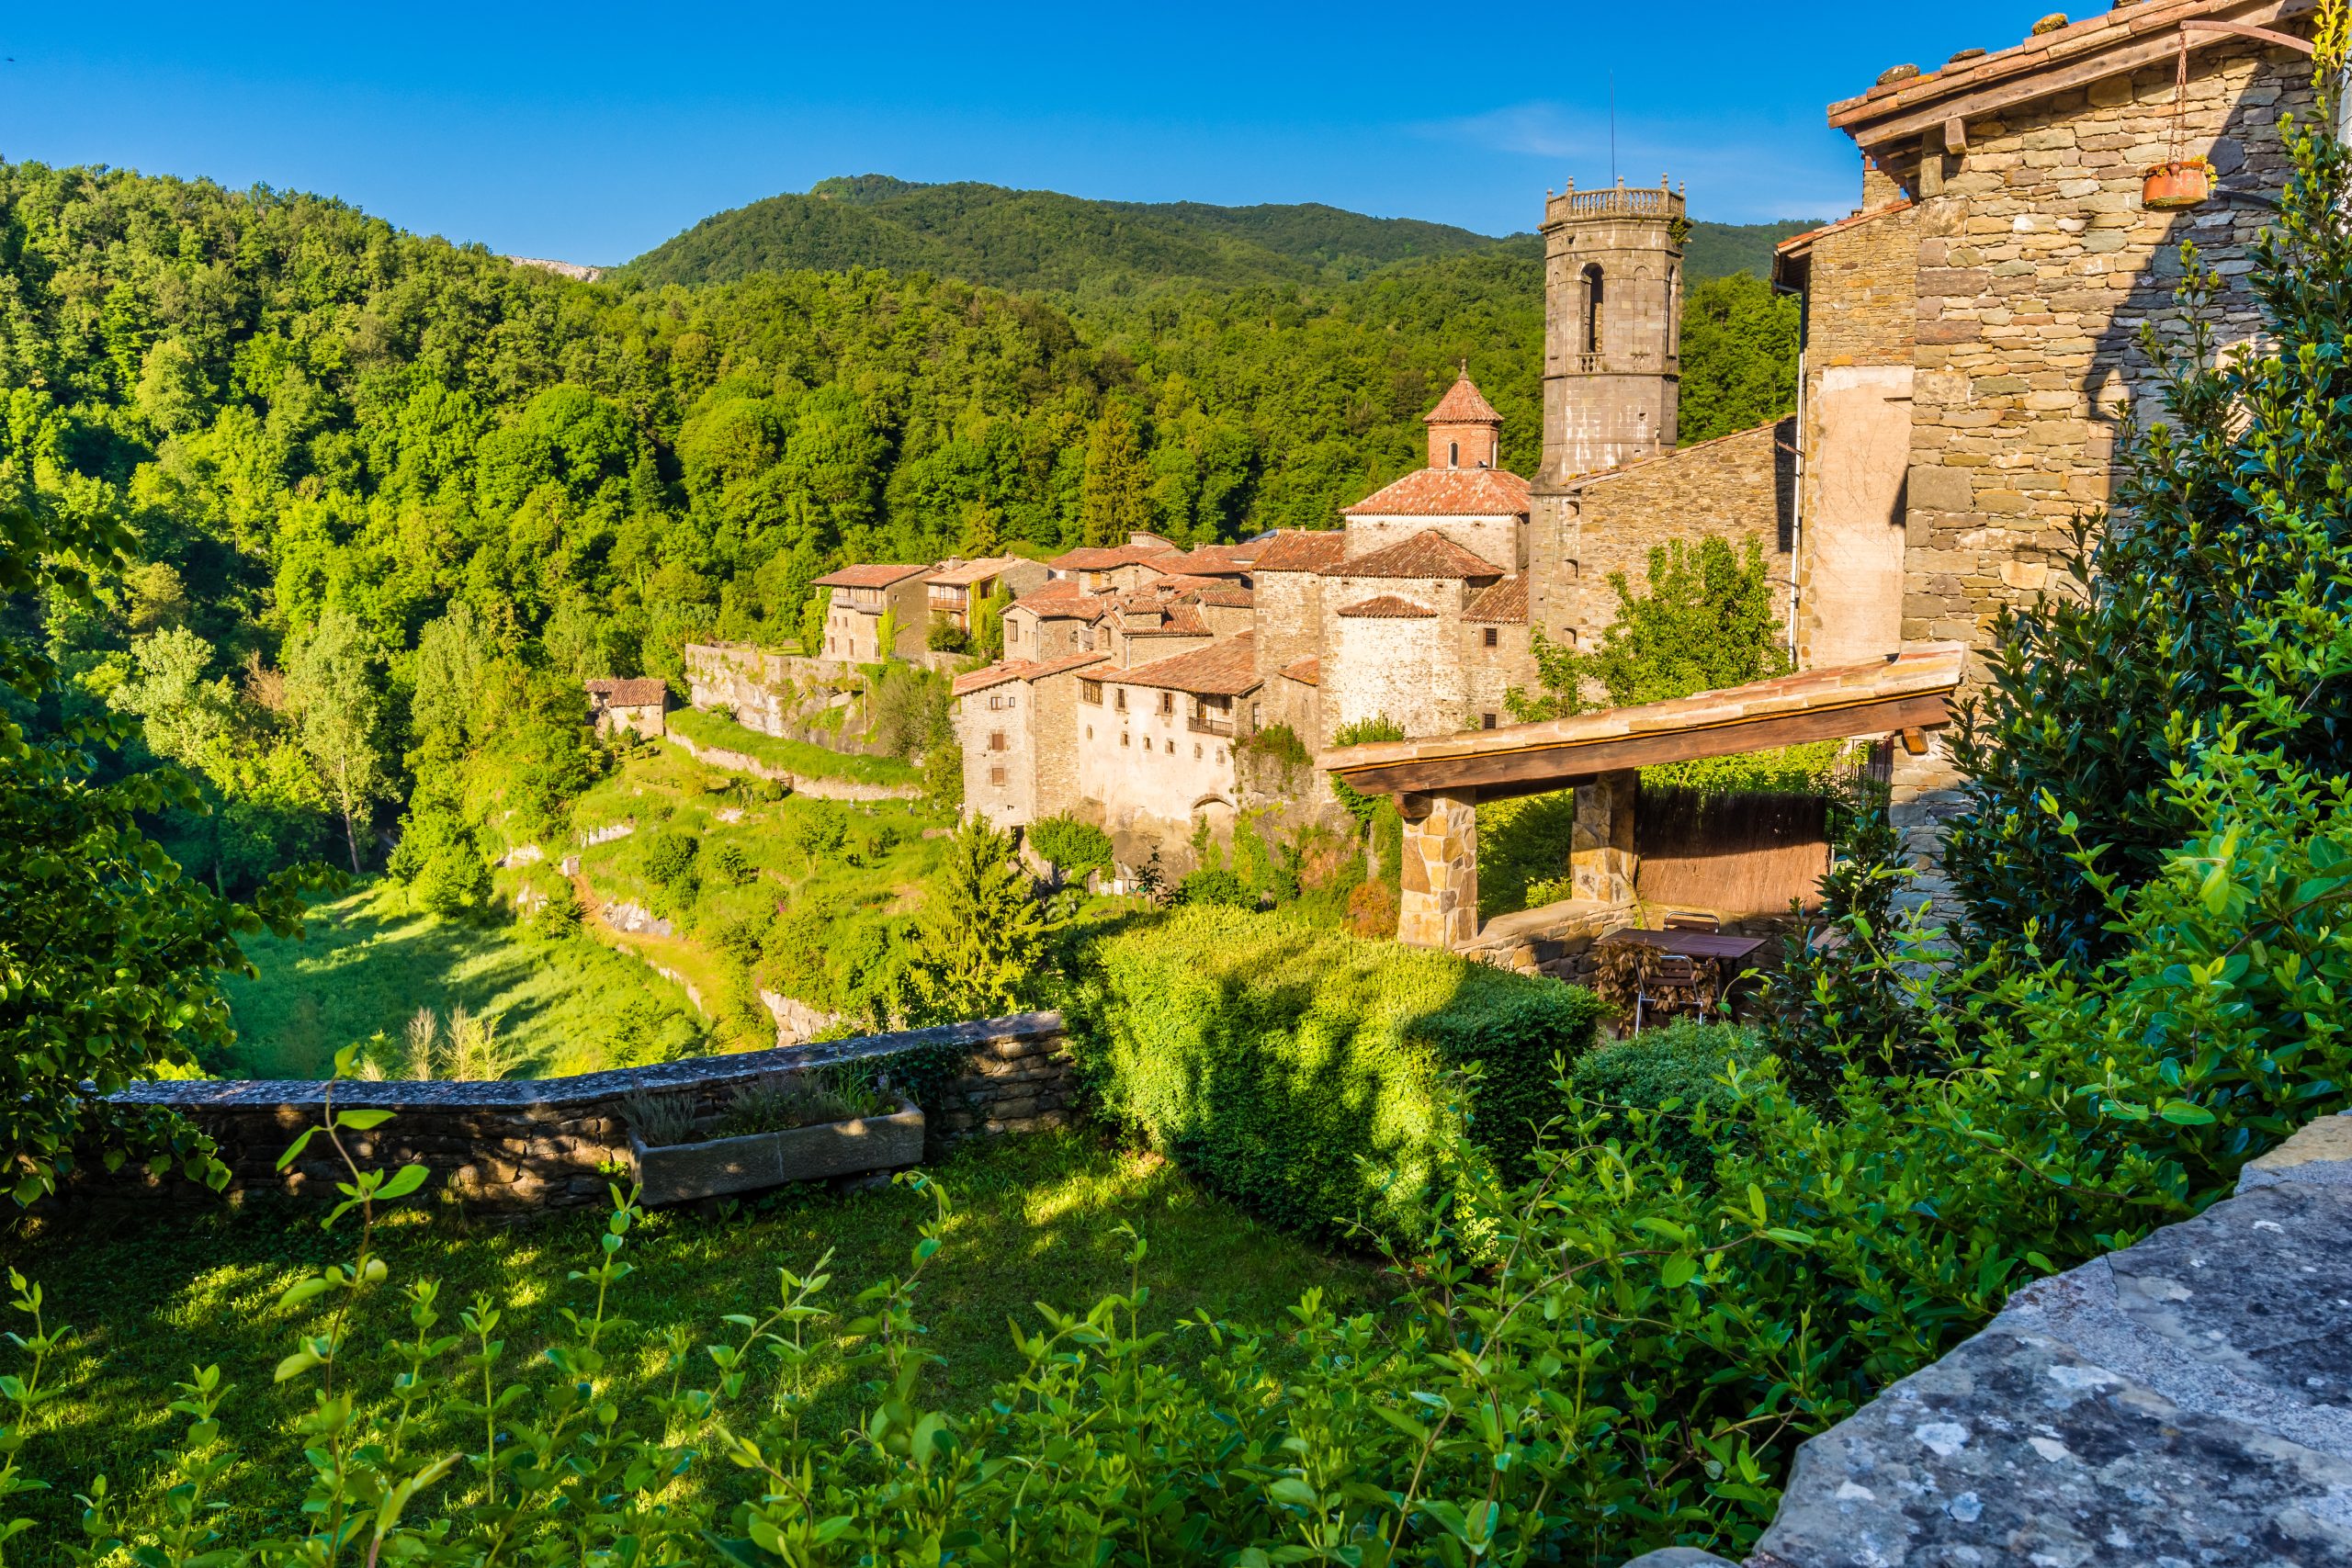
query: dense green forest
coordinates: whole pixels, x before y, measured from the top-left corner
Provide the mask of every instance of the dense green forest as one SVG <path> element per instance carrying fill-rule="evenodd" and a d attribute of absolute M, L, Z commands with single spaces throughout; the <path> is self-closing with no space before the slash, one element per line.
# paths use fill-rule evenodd
<path fill-rule="evenodd" d="M 1398 262 L 1477 254 L 1540 260 L 1540 241 L 1530 232 L 1498 239 L 1447 225 L 1406 219 L 1377 219 L 1318 204 L 1226 206 L 1097 200 L 967 182 L 929 184 L 870 175 L 820 181 L 806 193 L 785 193 L 710 217 L 630 263 L 628 272 L 649 283 L 702 284 L 737 280 L 756 273 L 875 266 L 956 277 L 1008 289 L 1070 295 L 1080 310 L 1161 285 L 1224 288 L 1353 280 Z M 1745 270 L 1763 276 L 1775 242 L 1814 225 L 1808 220 L 1744 226 L 1695 221 L 1686 245 L 1686 265 L 1694 282 Z"/>
<path fill-rule="evenodd" d="M 1506 418 L 1505 462 L 1532 472 L 1539 439 L 1540 275 L 1534 259 L 1501 247 L 1388 265 L 1354 282 L 1170 290 L 1079 317 L 1048 301 L 931 275 L 867 268 L 767 274 L 707 287 L 572 281 L 394 228 L 334 199 L 108 171 L 0 164 L 0 498 L 130 527 L 143 560 L 102 614 L 33 605 L 80 701 L 139 716 L 149 749 L 202 776 L 218 809 L 165 835 L 186 864 L 230 886 L 300 853 L 371 863 L 370 826 L 414 804 L 401 854 L 460 898 L 481 889 L 477 852 L 551 825 L 596 765 L 580 740 L 581 676 L 680 672 L 682 643 L 698 636 L 790 638 L 816 605 L 810 580 L 845 561 L 1069 546 L 1147 525 L 1186 542 L 1334 523 L 1336 509 L 1421 461 L 1421 417 L 1464 360 Z M 1692 290 L 1684 435 L 1692 440 L 1776 413 L 1792 394 L 1794 309 L 1744 275 Z"/>

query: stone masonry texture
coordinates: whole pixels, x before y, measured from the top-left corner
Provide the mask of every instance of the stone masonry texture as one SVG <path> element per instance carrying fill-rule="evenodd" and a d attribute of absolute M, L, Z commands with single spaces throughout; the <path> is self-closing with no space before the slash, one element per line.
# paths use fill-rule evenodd
<path fill-rule="evenodd" d="M 2280 117 L 2311 110 L 2306 64 L 2285 51 L 2232 42 L 2194 55 L 2184 101 L 2167 62 L 1969 121 L 1966 152 L 1917 154 L 1890 171 L 1921 197 L 1917 209 L 1917 290 L 1901 636 L 1905 642 L 1951 638 L 1988 646 L 1998 614 L 2062 581 L 2056 570 L 2076 518 L 2096 517 L 2109 500 L 2119 433 L 2127 404 L 2143 423 L 2165 416 L 2141 338 L 2144 328 L 2179 342 L 2180 246 L 2191 243 L 2226 286 L 2212 306 L 2217 341 L 2225 347 L 2257 335 L 2259 310 L 2245 286 L 2259 230 L 2288 169 Z M 1914 893 L 1940 906 L 1950 892 L 1936 868 L 1943 821 L 1957 807 L 1957 777 L 1939 737 L 1925 758 L 1896 758 L 1894 818 L 1925 876 Z M 2143 170 L 2169 155 L 2179 107 L 2186 155 L 2209 155 L 2218 176 L 2214 197 L 2188 211 L 2145 211 L 2140 197 Z"/>
<path fill-rule="evenodd" d="M 1590 646 L 1616 617 L 1618 600 L 1609 578 L 1622 571 L 1634 594 L 1646 592 L 1650 551 L 1675 539 L 1692 545 L 1704 536 L 1721 536 L 1741 550 L 1753 538 L 1766 554 L 1777 615 L 1785 617 L 1794 523 L 1794 422 L 1786 420 L 1686 448 L 1626 468 L 1536 491 L 1532 522 L 1532 621 L 1555 641 L 1572 635 L 1579 646 Z"/>
<path fill-rule="evenodd" d="M 543 1080 L 340 1082 L 196 1080 L 143 1083 L 123 1092 L 121 1100 L 173 1107 L 217 1140 L 235 1190 L 277 1190 L 301 1196 L 330 1197 L 345 1174 L 322 1139 L 281 1176 L 275 1162 L 305 1127 L 318 1124 L 332 1095 L 336 1109 L 389 1109 L 391 1120 L 347 1141 L 356 1158 L 368 1166 L 424 1165 L 428 1184 L 482 1212 L 515 1213 L 601 1204 L 629 1156 L 621 1102 L 637 1094 L 694 1094 L 712 1111 L 734 1088 L 763 1077 L 848 1062 L 873 1063 L 886 1070 L 891 1056 L 943 1044 L 968 1050 L 969 1069 L 947 1089 L 933 1126 L 942 1137 L 954 1139 L 1065 1124 L 1073 1111 L 1075 1094 L 1059 1014 L 1037 1013 L 816 1044 L 684 1060 L 649 1066 Z M 111 1198 L 126 1192 L 193 1197 L 192 1183 L 99 1178 L 72 1190 L 73 1197 Z"/>
<path fill-rule="evenodd" d="M 2244 1169 L 2236 1195 L 2123 1251 L 2021 1289 L 1984 1331 L 1804 1446 L 1752 1568 L 2031 1564 L 2301 1568 L 2352 1563 L 2352 1116 L 2324 1117 Z"/>

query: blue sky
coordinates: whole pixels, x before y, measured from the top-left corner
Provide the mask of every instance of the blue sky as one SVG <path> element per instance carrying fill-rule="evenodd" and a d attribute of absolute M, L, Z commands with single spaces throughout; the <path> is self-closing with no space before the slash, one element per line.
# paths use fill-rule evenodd
<path fill-rule="evenodd" d="M 1546 186 L 1608 181 L 1610 84 L 1615 78 L 1618 168 L 1630 182 L 1687 181 L 1694 216 L 1735 221 L 1840 215 L 1853 204 L 1860 167 L 1849 142 L 1825 129 L 1822 107 L 1905 60 L 1931 68 L 1961 46 L 2002 47 L 2021 38 L 2051 0 L 1965 0 L 1914 10 L 1858 3 L 1282 6 L 1211 5 L 997 7 L 841 5 L 625 8 L 596 4 L 268 7 L 125 3 L 98 11 L 20 5 L 1 17 L 0 157 L 96 164 L 334 194 L 406 227 L 510 252 L 605 264 L 628 259 L 709 213 L 842 173 L 977 180 L 1108 197 L 1246 202 L 1312 200 L 1502 233 L 1532 226 Z"/>

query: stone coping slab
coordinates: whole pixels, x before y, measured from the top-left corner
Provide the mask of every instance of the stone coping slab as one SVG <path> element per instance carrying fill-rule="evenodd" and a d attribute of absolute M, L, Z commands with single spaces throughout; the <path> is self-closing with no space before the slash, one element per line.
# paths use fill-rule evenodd
<path fill-rule="evenodd" d="M 2245 1168 L 2235 1195 L 2122 1251 L 2021 1289 L 1986 1329 L 1801 1448 L 1777 1517 L 1750 1562 L 1759 1568 L 1955 1568 L 1962 1564 L 2144 1565 L 2154 1568 L 2309 1568 L 2352 1563 L 2352 1115 L 2324 1118 Z"/>
<path fill-rule="evenodd" d="M 727 1085 L 775 1073 L 895 1055 L 933 1046 L 976 1047 L 1058 1038 L 1065 1031 L 1058 1012 L 1034 1013 L 732 1055 L 702 1056 L 643 1066 L 545 1079 L 458 1080 L 154 1080 L 132 1085 L 112 1097 L 121 1101 L 211 1112 L 323 1106 L 332 1089 L 334 1104 L 345 1108 L 524 1113 L 550 1112 L 649 1093 Z"/>

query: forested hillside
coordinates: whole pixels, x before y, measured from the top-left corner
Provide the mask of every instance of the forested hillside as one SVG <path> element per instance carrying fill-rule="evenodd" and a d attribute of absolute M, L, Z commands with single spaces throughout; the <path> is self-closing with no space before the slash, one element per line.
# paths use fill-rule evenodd
<path fill-rule="evenodd" d="M 1480 253 L 1539 259 L 1541 243 L 1530 232 L 1499 239 L 1419 220 L 1373 218 L 1318 204 L 1226 207 L 1206 204 L 1104 201 L 974 183 L 924 184 L 869 175 L 820 181 L 805 194 L 784 194 L 707 218 L 630 264 L 630 271 L 648 283 L 703 284 L 736 280 L 755 273 L 866 266 L 923 271 L 1012 290 L 1067 294 L 1079 308 L 1162 286 L 1218 288 L 1351 281 L 1392 264 Z M 1695 221 L 1686 248 L 1689 275 L 1695 282 L 1743 270 L 1764 276 L 1773 243 L 1810 222 L 1737 226 Z"/>
<path fill-rule="evenodd" d="M 139 716 L 151 748 L 201 773 L 222 809 L 175 829 L 173 849 L 203 874 L 236 884 L 299 852 L 370 863 L 369 826 L 420 803 L 402 853 L 462 870 L 492 810 L 543 823 L 588 775 L 577 736 L 582 675 L 675 672 L 691 637 L 793 637 L 814 605 L 810 580 L 843 561 L 1068 546 L 1147 525 L 1188 542 L 1335 522 L 1336 509 L 1420 461 L 1422 415 L 1464 360 L 1507 420 L 1505 462 L 1527 473 L 1537 459 L 1541 327 L 1537 262 L 1505 247 L 1385 268 L 1356 283 L 1160 293 L 1076 318 L 1046 302 L 929 276 L 864 269 L 763 275 L 707 288 L 576 282 L 398 230 L 332 199 L 103 171 L 0 164 L 0 498 L 130 525 L 145 561 L 101 616 L 58 612 L 46 629 L 85 700 Z M 1769 416 L 1788 400 L 1794 313 L 1749 277 L 1693 290 L 1684 432 L 1691 439 Z"/>

